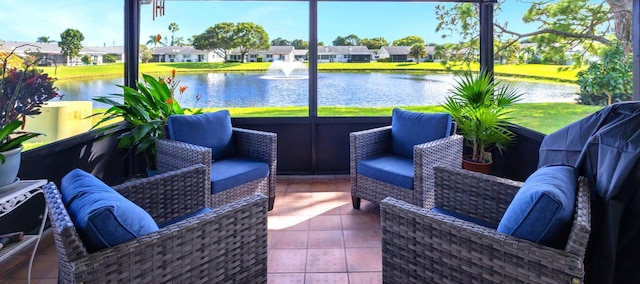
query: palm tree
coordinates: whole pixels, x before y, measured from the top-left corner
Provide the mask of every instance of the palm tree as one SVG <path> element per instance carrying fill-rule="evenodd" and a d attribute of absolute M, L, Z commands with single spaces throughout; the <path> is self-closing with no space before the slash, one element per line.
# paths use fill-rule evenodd
<path fill-rule="evenodd" d="M 412 46 L 410 50 L 409 55 L 415 58 L 416 60 L 416 64 L 419 64 L 420 60 L 420 58 L 422 58 L 426 57 L 426 49 L 424 45 L 422 44 L 416 44 Z"/>
<path fill-rule="evenodd" d="M 169 45 L 173 46 L 175 42 L 174 41 L 174 33 L 178 31 L 179 29 L 179 27 L 177 23 L 173 22 L 169 24 L 168 28 L 171 33 L 171 44 Z"/>
<path fill-rule="evenodd" d="M 151 45 L 152 43 L 154 47 L 157 47 L 158 44 L 162 45 L 166 45 L 161 41 L 162 38 L 160 34 L 156 34 L 158 35 L 151 35 L 150 34 L 149 39 L 146 43 L 146 45 Z"/>

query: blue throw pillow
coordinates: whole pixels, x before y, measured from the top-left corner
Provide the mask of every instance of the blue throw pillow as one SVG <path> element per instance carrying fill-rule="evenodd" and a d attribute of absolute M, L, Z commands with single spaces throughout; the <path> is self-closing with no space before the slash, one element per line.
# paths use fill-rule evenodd
<path fill-rule="evenodd" d="M 577 191 L 577 171 L 574 167 L 563 165 L 549 165 L 539 169 L 528 178 L 512 200 L 498 226 L 497 231 L 534 242 L 561 249 L 566 243 L 572 222 Z"/>
<path fill-rule="evenodd" d="M 135 238 L 157 231 L 159 228 L 153 219 L 146 211 L 127 199 L 92 175 L 76 168 L 64 177 L 60 191 L 71 218 L 88 251 L 93 252 L 120 244 Z M 65 201 L 69 201 L 68 206 Z"/>
<path fill-rule="evenodd" d="M 432 141 L 449 136 L 451 131 L 452 117 L 447 113 L 423 113 L 407 111 L 396 108 L 394 108 L 392 114 L 392 134 L 390 150 L 394 154 L 413 159 L 413 146 Z"/>
<path fill-rule="evenodd" d="M 228 110 L 223 110 L 212 113 L 208 112 L 203 114 L 193 115 L 173 115 L 168 118 L 168 126 L 170 138 L 174 140 L 188 143 L 205 147 L 212 149 L 212 160 L 223 159 L 235 154 L 235 147 L 232 138 L 232 127 L 230 115 Z"/>

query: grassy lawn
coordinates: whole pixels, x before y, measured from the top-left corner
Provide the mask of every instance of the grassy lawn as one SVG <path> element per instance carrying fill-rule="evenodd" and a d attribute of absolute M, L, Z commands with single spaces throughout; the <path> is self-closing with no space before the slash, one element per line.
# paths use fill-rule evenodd
<path fill-rule="evenodd" d="M 516 104 L 513 109 L 513 123 L 546 134 L 553 132 L 602 108 L 602 106 L 588 106 L 571 103 L 525 103 L 521 104 Z M 224 108 L 229 110 L 232 117 L 306 117 L 308 114 L 308 108 L 304 107 L 251 107 L 247 108 Z M 324 107 L 320 106 L 318 112 L 320 117 L 368 116 L 390 116 L 392 112 L 393 107 Z M 444 112 L 441 106 L 405 106 L 400 108 L 408 110 L 424 112 Z M 203 111 L 216 111 L 222 108 L 208 108 Z M 99 117 L 93 117 L 93 125 L 99 120 Z M 95 109 L 93 113 L 105 111 L 100 109 Z"/>
<path fill-rule="evenodd" d="M 179 73 L 225 72 L 232 71 L 263 71 L 268 69 L 270 63 L 181 63 L 149 63 L 139 64 L 140 73 L 168 76 L 173 68 Z M 571 70 L 563 71 L 559 70 L 562 66 L 537 64 L 524 64 L 520 65 L 495 65 L 495 73 L 500 76 L 511 76 L 566 82 L 575 82 L 578 70 Z M 318 63 L 318 71 L 403 71 L 407 72 L 416 71 L 446 72 L 444 68 L 440 63 L 428 62 L 423 62 L 419 64 L 411 63 L 385 63 L 381 62 L 361 63 Z M 91 78 L 109 76 L 120 77 L 124 76 L 124 63 L 89 66 L 72 66 L 42 67 L 43 70 L 60 80 L 65 80 L 81 78 Z M 472 70 L 477 70 L 479 66 L 472 66 Z M 463 70 L 462 66 L 456 70 Z"/>

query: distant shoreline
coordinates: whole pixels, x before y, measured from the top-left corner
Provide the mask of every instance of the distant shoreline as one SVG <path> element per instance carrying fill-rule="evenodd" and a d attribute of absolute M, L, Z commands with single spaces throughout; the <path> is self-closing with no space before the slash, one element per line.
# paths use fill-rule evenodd
<path fill-rule="evenodd" d="M 270 63 L 218 63 L 202 62 L 198 63 L 190 62 L 178 62 L 174 63 L 141 63 L 139 67 L 140 73 L 168 76 L 174 68 L 177 74 L 184 73 L 235 72 L 264 72 L 268 70 Z M 458 72 L 466 69 L 460 68 L 450 71 L 446 70 L 440 63 L 431 62 L 411 63 L 391 63 L 372 62 L 368 63 L 318 63 L 318 70 L 322 72 L 412 72 L 426 72 L 447 73 Z M 559 69 L 567 66 L 536 64 L 522 64 L 520 65 L 496 65 L 494 69 L 497 76 L 521 78 L 536 81 L 547 81 L 574 84 L 577 80 L 577 73 L 581 69 L 563 70 Z M 61 80 L 83 79 L 124 76 L 124 63 L 114 63 L 110 64 L 85 66 L 73 66 L 39 67 L 56 79 Z M 471 65 L 471 69 L 476 71 L 479 67 Z"/>

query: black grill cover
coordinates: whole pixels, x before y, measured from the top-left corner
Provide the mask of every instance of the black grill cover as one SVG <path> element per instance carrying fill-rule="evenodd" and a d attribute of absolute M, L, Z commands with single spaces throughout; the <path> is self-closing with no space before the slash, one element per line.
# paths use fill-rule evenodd
<path fill-rule="evenodd" d="M 592 229 L 586 256 L 586 279 L 588 283 L 640 283 L 640 102 L 628 102 L 611 105 L 581 120 L 567 126 L 545 137 L 542 143 L 539 154 L 539 166 L 561 163 L 576 166 L 581 174 L 589 179 L 592 195 Z"/>

